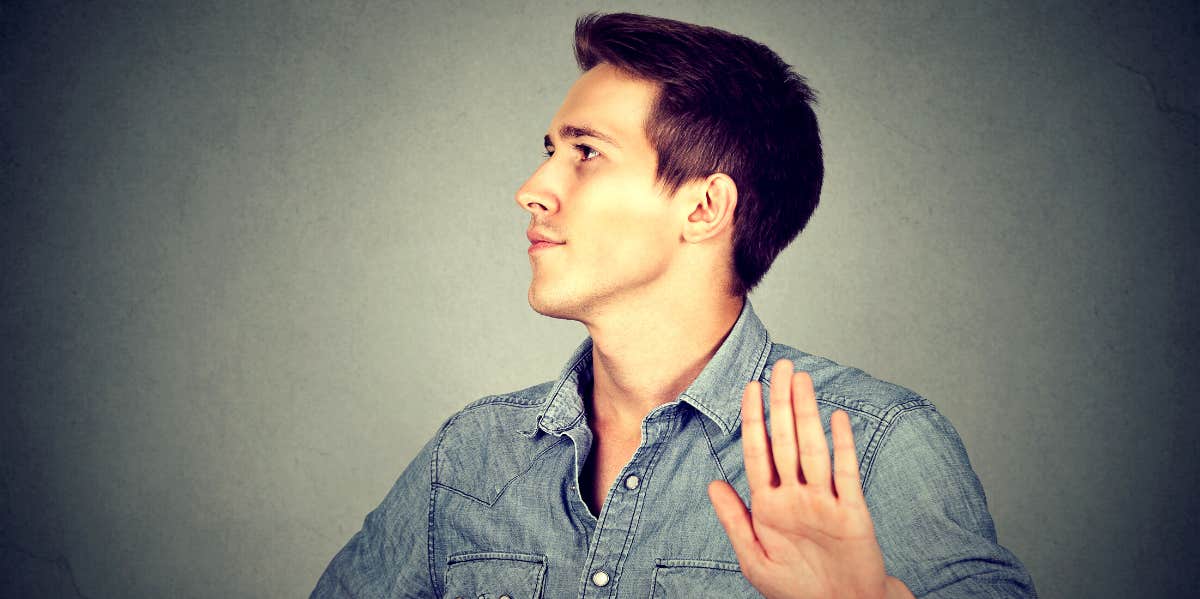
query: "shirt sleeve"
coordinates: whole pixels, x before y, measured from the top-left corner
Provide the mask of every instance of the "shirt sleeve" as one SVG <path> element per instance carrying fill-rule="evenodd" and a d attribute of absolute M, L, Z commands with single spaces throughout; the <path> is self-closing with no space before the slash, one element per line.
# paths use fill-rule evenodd
<path fill-rule="evenodd" d="M 927 405 L 908 409 L 880 426 L 878 450 L 864 464 L 864 491 L 889 574 L 902 580 L 917 597 L 948 598 L 996 598 L 1037 597 L 1031 578 L 1016 556 L 999 544 L 982 487 L 971 466 L 963 444 L 950 422 Z"/>
<path fill-rule="evenodd" d="M 311 594 L 311 599 L 342 598 L 427 598 L 434 595 L 428 551 L 429 545 L 429 520 L 432 476 L 431 461 L 438 442 L 436 437 L 429 441 L 407 467 L 379 506 L 366 516 L 363 526 L 333 558 Z"/>

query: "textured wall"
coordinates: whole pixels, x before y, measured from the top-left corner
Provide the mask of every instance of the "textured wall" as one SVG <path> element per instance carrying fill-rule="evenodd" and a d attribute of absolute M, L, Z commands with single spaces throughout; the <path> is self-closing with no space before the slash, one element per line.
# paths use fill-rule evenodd
<path fill-rule="evenodd" d="M 0 395 L 3 399 L 0 594 L 6 597 L 291 597 L 303 595 L 437 424 L 468 400 L 551 378 L 584 332 L 578 325 L 539 318 L 526 305 L 525 217 L 510 197 L 540 159 L 543 128 L 576 74 L 569 48 L 573 19 L 594 7 L 485 2 L 433 8 L 390 2 L 156 3 L 0 3 L 0 181 Z M 829 171 L 823 201 L 808 231 L 782 257 L 752 299 L 776 339 L 856 366 L 924 393 L 957 424 L 989 495 L 1001 540 L 1026 561 L 1044 597 L 1178 596 L 1191 591 L 1196 559 L 1197 352 L 1198 232 L 1198 20 L 1196 3 L 831 2 L 617 6 L 714 25 L 765 41 L 819 89 Z"/>

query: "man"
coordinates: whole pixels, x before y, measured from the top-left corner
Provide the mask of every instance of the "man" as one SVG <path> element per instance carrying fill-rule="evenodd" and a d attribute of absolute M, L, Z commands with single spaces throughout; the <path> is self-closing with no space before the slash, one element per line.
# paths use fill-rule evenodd
<path fill-rule="evenodd" d="M 329 566 L 312 595 L 316 597 L 790 597 L 1033 596 L 1032 582 L 1017 558 L 998 544 L 983 493 L 955 430 L 927 401 L 903 388 L 769 340 L 746 297 L 777 255 L 802 229 L 817 204 L 823 170 L 812 92 L 769 48 L 723 31 L 637 15 L 586 16 L 576 24 L 576 55 L 583 71 L 544 135 L 547 159 L 517 192 L 516 202 L 531 214 L 529 303 L 539 314 L 580 321 L 590 333 L 556 381 L 474 402 L 451 418 L 410 464 L 387 497 Z"/>

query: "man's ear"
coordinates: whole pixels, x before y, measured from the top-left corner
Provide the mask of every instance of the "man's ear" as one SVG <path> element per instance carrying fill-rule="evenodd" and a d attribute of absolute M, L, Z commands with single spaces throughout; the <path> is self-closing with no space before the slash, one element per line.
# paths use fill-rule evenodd
<path fill-rule="evenodd" d="M 732 231 L 733 218 L 738 198 L 736 183 L 725 173 L 715 173 L 702 180 L 686 187 L 686 195 L 687 207 L 691 209 L 684 226 L 682 236 L 684 241 L 690 243 L 699 243 L 720 235 L 726 231 Z"/>

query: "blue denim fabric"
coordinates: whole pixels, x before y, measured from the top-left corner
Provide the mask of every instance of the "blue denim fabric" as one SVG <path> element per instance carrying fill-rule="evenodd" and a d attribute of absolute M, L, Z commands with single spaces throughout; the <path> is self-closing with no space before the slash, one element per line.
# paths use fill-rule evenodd
<path fill-rule="evenodd" d="M 589 512 L 576 486 L 592 440 L 580 392 L 591 382 L 591 341 L 584 340 L 557 381 L 476 401 L 448 420 L 405 470 L 389 494 L 330 563 L 311 597 L 426 597 L 512 599 L 583 597 L 758 597 L 758 593 L 741 574 L 735 554 L 708 500 L 706 486 L 713 479 L 725 479 L 748 501 L 740 435 L 740 397 L 747 382 L 757 379 L 769 389 L 772 363 L 784 357 L 811 375 L 826 428 L 834 408 L 850 414 L 866 497 L 889 574 L 901 578 L 918 597 L 1036 597 L 1031 578 L 1016 557 L 998 543 L 983 491 L 956 432 L 930 403 L 906 389 L 871 377 L 864 372 L 772 342 L 747 301 L 737 322 L 706 368 L 677 400 L 652 410 L 642 422 L 642 443 L 615 482 L 598 517 Z"/>

